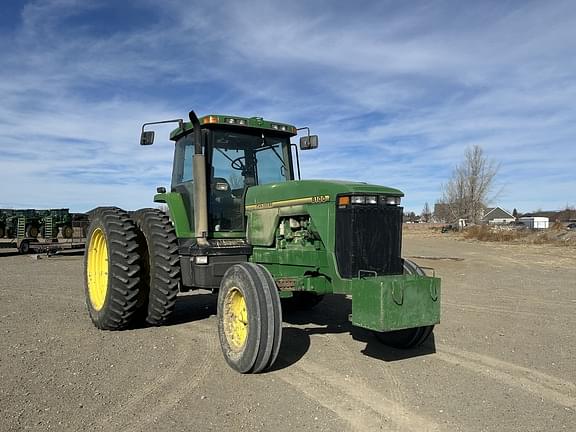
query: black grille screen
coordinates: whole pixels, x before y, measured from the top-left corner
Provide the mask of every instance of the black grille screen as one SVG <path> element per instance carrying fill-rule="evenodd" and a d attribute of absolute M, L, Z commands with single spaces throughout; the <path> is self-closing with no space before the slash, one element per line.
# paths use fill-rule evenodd
<path fill-rule="evenodd" d="M 357 277 L 360 270 L 375 272 L 379 275 L 403 274 L 403 266 L 401 253 L 402 207 L 377 205 L 350 205 L 343 208 L 336 207 L 336 257 L 340 275 L 344 278 L 350 278 Z"/>

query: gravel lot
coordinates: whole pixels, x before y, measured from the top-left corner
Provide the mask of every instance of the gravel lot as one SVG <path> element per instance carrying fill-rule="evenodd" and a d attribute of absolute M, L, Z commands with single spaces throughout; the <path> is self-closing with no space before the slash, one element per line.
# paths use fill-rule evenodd
<path fill-rule="evenodd" d="M 435 338 L 416 351 L 404 352 L 383 347 L 369 332 L 352 328 L 347 320 L 350 302 L 342 297 L 329 297 L 313 311 L 285 316 L 283 343 L 276 370 L 261 375 L 241 376 L 226 366 L 217 341 L 214 296 L 205 293 L 181 296 L 172 325 L 108 333 L 94 329 L 85 310 L 82 277 L 82 256 L 65 255 L 42 259 L 6 254 L 0 256 L 0 430 L 213 431 L 237 430 L 270 431 L 575 431 L 576 419 L 576 255 L 574 249 L 555 247 L 508 245 L 458 241 L 446 237 L 406 234 L 404 255 L 434 270 L 443 280 L 443 322 L 435 330 Z"/>

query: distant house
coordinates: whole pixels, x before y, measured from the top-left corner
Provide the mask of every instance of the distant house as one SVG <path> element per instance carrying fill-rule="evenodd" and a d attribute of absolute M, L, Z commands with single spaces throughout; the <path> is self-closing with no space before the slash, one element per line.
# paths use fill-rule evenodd
<path fill-rule="evenodd" d="M 523 217 L 519 218 L 519 221 L 523 223 L 526 227 L 533 229 L 545 229 L 549 228 L 549 219 L 550 218 L 546 217 L 530 216 L 532 217 Z"/>
<path fill-rule="evenodd" d="M 511 214 L 505 210 L 499 207 L 485 209 L 484 216 L 482 219 L 482 223 L 491 224 L 507 224 L 515 221 L 515 217 Z"/>
<path fill-rule="evenodd" d="M 549 219 L 549 221 L 555 221 L 566 222 L 571 221 L 576 218 L 576 209 L 570 208 L 566 208 L 565 210 L 559 211 L 539 211 L 527 213 L 522 215 L 524 217 L 544 217 Z"/>

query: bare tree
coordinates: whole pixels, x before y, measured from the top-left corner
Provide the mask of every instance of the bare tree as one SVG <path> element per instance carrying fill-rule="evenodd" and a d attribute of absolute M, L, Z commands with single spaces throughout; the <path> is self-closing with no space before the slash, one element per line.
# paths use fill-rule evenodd
<path fill-rule="evenodd" d="M 430 208 L 428 202 L 425 202 L 425 204 L 421 214 L 421 218 L 423 222 L 430 222 L 431 216 L 432 216 Z"/>
<path fill-rule="evenodd" d="M 466 150 L 464 159 L 460 164 L 456 166 L 450 179 L 442 188 L 442 202 L 447 204 L 452 219 L 455 220 L 461 218 L 467 219 L 469 222 L 476 223 L 480 222 L 485 208 L 492 198 L 490 195 L 494 186 L 494 181 L 499 169 L 499 164 L 492 160 L 488 159 L 480 146 L 474 145 Z"/>
<path fill-rule="evenodd" d="M 433 217 L 434 222 L 438 222 L 445 223 L 452 219 L 452 218 L 448 204 L 447 204 L 440 200 L 437 200 L 434 206 Z"/>

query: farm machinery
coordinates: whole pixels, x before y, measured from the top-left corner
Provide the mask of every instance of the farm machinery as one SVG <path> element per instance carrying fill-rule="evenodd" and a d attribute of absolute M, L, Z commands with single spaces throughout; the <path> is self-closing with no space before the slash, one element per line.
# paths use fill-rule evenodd
<path fill-rule="evenodd" d="M 35 239 L 40 235 L 45 238 L 56 238 L 60 230 L 63 238 L 73 238 L 72 216 L 68 209 L 51 209 L 47 210 L 25 209 L 0 209 L 0 238 L 28 238 Z"/>
<path fill-rule="evenodd" d="M 74 226 L 85 228 L 87 223 L 81 220 L 87 216 L 80 213 L 71 214 L 68 209 L 50 209 L 46 210 L 30 209 L 0 209 L 0 239 L 6 237 L 8 241 L 0 240 L 0 248 L 16 248 L 22 253 L 46 251 L 50 252 L 65 249 L 77 249 L 84 246 L 80 238 L 74 238 Z M 58 241 L 59 232 L 64 240 L 62 243 Z"/>
<path fill-rule="evenodd" d="M 85 289 L 87 309 L 94 325 L 104 330 L 122 330 L 143 320 L 152 325 L 161 325 L 171 318 L 179 291 L 205 289 L 218 293 L 217 314 L 219 338 L 225 361 L 239 373 L 257 373 L 270 368 L 277 358 L 282 338 L 282 299 L 303 307 L 315 306 L 328 293 L 351 296 L 351 321 L 353 325 L 372 330 L 383 343 L 399 348 L 410 348 L 425 342 L 440 319 L 440 279 L 426 275 L 423 269 L 401 256 L 402 209 L 400 203 L 404 193 L 394 188 L 348 181 L 301 180 L 298 147 L 290 141 L 302 131 L 299 150 L 312 150 L 318 146 L 318 137 L 291 125 L 252 117 L 209 115 L 198 118 L 192 110 L 187 121 L 180 119 L 143 124 L 140 145 L 151 145 L 154 140 L 154 131 L 145 129 L 150 125 L 173 122 L 178 124 L 169 137 L 175 144 L 171 188 L 158 187 L 154 202 L 167 207 L 168 213 L 150 208 L 129 212 L 113 207 L 100 207 L 92 211 L 87 235 L 85 259 Z"/>

